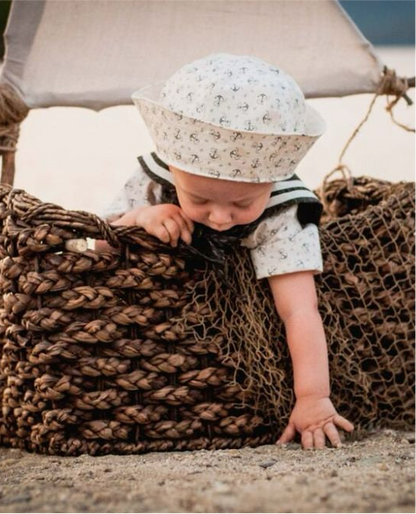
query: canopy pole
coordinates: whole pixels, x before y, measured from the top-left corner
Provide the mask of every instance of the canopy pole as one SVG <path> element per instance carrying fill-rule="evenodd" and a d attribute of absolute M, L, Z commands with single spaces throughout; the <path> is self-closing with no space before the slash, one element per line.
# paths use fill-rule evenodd
<path fill-rule="evenodd" d="M 1 184 L 5 184 L 13 186 L 14 182 L 15 170 L 15 156 L 16 150 L 12 151 L 1 151 L 2 158 L 1 179 Z"/>
<path fill-rule="evenodd" d="M 17 149 L 17 144 L 19 136 L 20 123 L 24 120 L 29 112 L 28 108 L 14 89 L 9 85 L 4 83 L 0 85 L 0 154 L 2 157 L 2 169 L 0 182 L 3 184 L 13 185 L 15 172 L 15 153 Z"/>
<path fill-rule="evenodd" d="M 412 78 L 406 79 L 409 88 L 414 88 L 415 86 L 415 77 L 410 77 Z M 405 92 L 403 95 L 403 96 L 408 104 L 408 105 L 412 105 L 413 103 L 413 102 L 408 96 Z"/>

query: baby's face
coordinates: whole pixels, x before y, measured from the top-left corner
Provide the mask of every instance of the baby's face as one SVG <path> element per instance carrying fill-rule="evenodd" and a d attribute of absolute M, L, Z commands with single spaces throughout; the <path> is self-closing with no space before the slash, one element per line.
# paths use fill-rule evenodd
<path fill-rule="evenodd" d="M 197 176 L 169 166 L 174 178 L 175 185 L 180 205 L 185 214 L 193 221 L 203 224 L 215 230 L 224 231 L 229 229 L 236 225 L 246 224 L 254 221 L 263 213 L 270 197 L 272 187 L 271 183 L 254 184 Z"/>

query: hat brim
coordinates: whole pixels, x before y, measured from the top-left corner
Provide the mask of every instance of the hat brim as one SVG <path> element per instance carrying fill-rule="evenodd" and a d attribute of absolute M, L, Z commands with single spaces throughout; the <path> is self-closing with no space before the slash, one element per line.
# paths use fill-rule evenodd
<path fill-rule="evenodd" d="M 287 132 L 269 131 L 265 132 L 257 131 L 254 132 L 261 135 L 273 135 L 285 137 L 299 136 L 310 137 L 320 137 L 326 130 L 326 123 L 318 111 L 309 104 L 305 102 L 305 128 L 304 132 Z M 136 106 L 140 105 L 142 101 L 149 102 L 161 109 L 177 114 L 183 114 L 172 110 L 161 104 L 159 100 L 165 82 L 163 81 L 142 88 L 133 93 L 131 97 Z M 217 124 L 205 121 L 199 118 L 190 118 L 189 116 L 183 115 L 190 119 L 196 119 L 214 128 L 219 128 L 232 131 L 237 130 L 234 128 L 230 128 Z M 237 128 L 238 132 L 253 134 L 252 132 L 248 132 Z"/>
<path fill-rule="evenodd" d="M 184 171 L 202 176 L 242 182 L 276 182 L 291 177 L 298 164 L 325 130 L 325 122 L 318 112 L 308 105 L 306 109 L 306 130 L 302 133 L 247 131 L 207 122 L 169 109 L 160 103 L 159 99 L 164 83 L 157 83 L 133 93 L 132 98 L 140 113 L 156 146 L 157 153 L 163 161 Z"/>

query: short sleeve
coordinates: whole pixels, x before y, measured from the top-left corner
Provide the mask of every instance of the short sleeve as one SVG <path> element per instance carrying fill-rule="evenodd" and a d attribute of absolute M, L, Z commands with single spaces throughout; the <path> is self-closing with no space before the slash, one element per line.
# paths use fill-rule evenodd
<path fill-rule="evenodd" d="M 108 206 L 98 215 L 109 222 L 114 221 L 130 210 L 142 205 L 154 205 L 160 203 L 161 190 L 161 186 L 155 182 L 145 174 L 140 166 L 130 177 Z"/>
<path fill-rule="evenodd" d="M 316 274 L 323 272 L 323 266 L 318 227 L 312 223 L 301 226 L 297 216 L 298 205 L 292 205 L 273 216 L 262 221 L 253 233 L 241 242 L 242 246 L 248 247 L 251 251 L 251 256 L 255 271 L 258 279 L 281 274 L 311 270 Z"/>

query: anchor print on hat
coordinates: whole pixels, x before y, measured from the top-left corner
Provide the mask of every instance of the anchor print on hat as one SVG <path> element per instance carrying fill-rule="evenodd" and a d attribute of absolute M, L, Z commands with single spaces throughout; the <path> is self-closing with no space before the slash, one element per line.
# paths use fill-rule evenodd
<path fill-rule="evenodd" d="M 306 103 L 303 93 L 293 78 L 281 69 L 254 57 L 225 54 L 215 54 L 183 66 L 166 82 L 146 87 L 133 94 L 132 98 L 141 113 L 161 159 L 165 162 L 185 171 L 198 175 L 245 182 L 274 182 L 290 177 L 301 160 L 325 130 L 325 123 L 319 113 Z"/>

